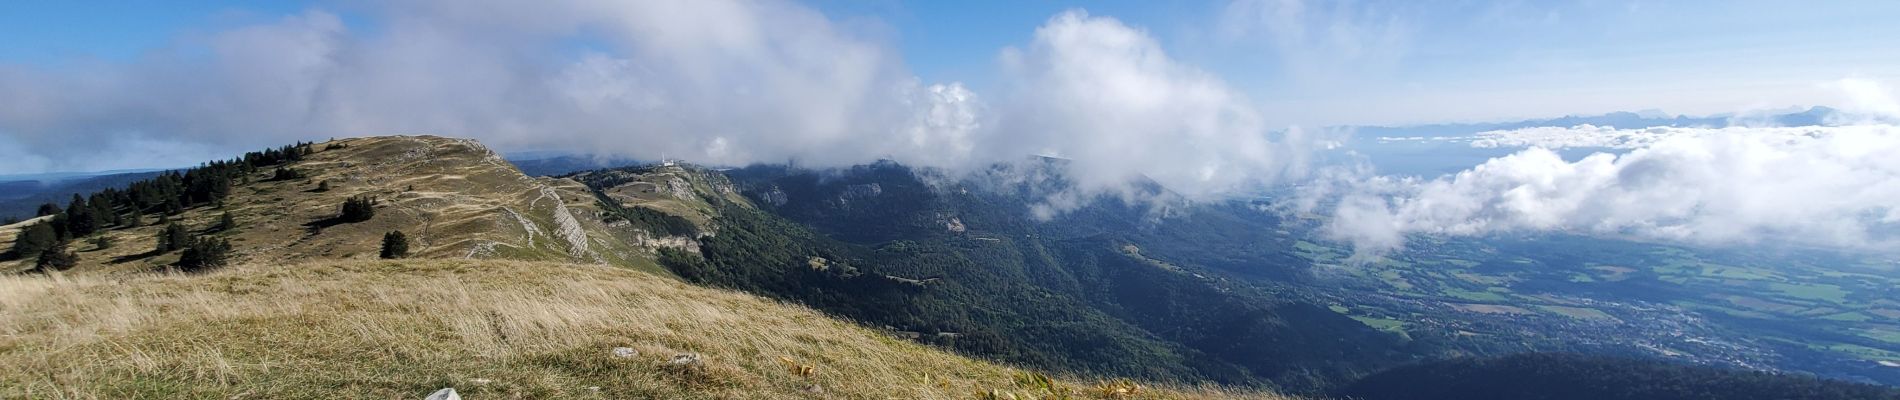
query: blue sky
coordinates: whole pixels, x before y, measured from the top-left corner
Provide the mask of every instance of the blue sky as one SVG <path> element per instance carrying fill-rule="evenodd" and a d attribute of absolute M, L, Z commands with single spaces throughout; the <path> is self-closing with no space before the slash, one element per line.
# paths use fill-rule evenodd
<path fill-rule="evenodd" d="M 980 153 L 984 146 L 1029 146 L 1011 151 L 1061 153 L 1060 143 L 985 142 L 985 137 L 1020 137 L 1028 125 L 1086 126 L 1088 121 L 1042 121 L 1024 111 L 1043 102 L 1098 100 L 1045 98 L 1029 91 L 1089 86 L 1193 104 L 1097 104 L 1124 114 L 1206 112 L 1206 121 L 1134 121 L 1130 137 L 1212 127 L 1220 138 L 1300 127 L 1488 121 L 1653 109 L 1692 115 L 1856 102 L 1837 83 L 1847 78 L 1885 92 L 1900 73 L 1900 2 L 1586 1 L 1023 1 L 610 2 L 577 0 L 532 4 L 495 1 L 335 2 L 326 1 L 149 3 L 0 2 L 0 104 L 0 172 L 166 166 L 285 140 L 423 131 L 479 138 L 504 148 L 600 149 L 623 134 L 654 135 L 676 145 L 663 151 L 734 160 L 855 159 L 796 147 L 828 140 L 881 140 L 910 131 L 912 142 L 869 147 L 857 158 L 895 155 L 943 139 Z M 86 154 L 122 152 L 58 140 L 75 135 L 111 137 L 176 156 L 122 157 L 103 162 Z M 1061 37 L 1060 27 L 1112 39 Z M 1066 82 L 1059 73 L 1103 74 Z"/>
<path fill-rule="evenodd" d="M 1883 80 L 1900 76 L 1900 15 L 1900 3 L 1879 1 L 1799 2 L 1755 1 L 1694 1 L 1308 2 L 1299 20 L 1309 38 L 1277 45 L 1272 27 L 1252 26 L 1250 34 L 1233 35 L 1229 25 L 1250 23 L 1226 4 L 1215 2 L 1146 1 L 1063 2 L 1057 1 L 991 1 L 915 2 L 870 0 L 809 2 L 841 25 L 890 42 L 919 77 L 932 82 L 958 81 L 982 89 L 996 77 L 996 55 L 1002 48 L 1022 44 L 1037 27 L 1064 9 L 1085 9 L 1092 15 L 1112 17 L 1151 33 L 1177 58 L 1215 73 L 1260 102 L 1299 110 L 1288 114 L 1323 115 L 1322 124 L 1381 124 L 1503 119 L 1633 109 L 1657 109 L 1693 113 L 1725 112 L 1741 106 L 1784 107 L 1831 101 L 1817 83 L 1852 77 Z M 129 60 L 187 37 L 318 8 L 335 12 L 356 28 L 370 28 L 382 22 L 366 16 L 361 3 L 204 1 L 179 3 L 0 2 L 0 63 L 56 64 L 81 59 Z M 1440 110 L 1430 104 L 1475 102 L 1502 110 Z M 1366 54 L 1342 55 L 1346 46 L 1361 46 Z M 1426 110 L 1363 110 L 1367 106 Z M 1389 33 L 1390 41 L 1371 38 Z"/>

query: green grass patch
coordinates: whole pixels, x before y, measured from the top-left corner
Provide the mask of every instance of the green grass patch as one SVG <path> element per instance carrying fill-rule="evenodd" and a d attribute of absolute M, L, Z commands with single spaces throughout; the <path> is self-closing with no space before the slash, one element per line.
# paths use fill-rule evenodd
<path fill-rule="evenodd" d="M 1839 304 L 1843 303 L 1848 292 L 1835 285 L 1825 284 L 1806 284 L 1772 283 L 1769 288 L 1785 296 L 1803 299 L 1825 301 Z"/>
<path fill-rule="evenodd" d="M 1900 352 L 1886 350 L 1853 344 L 1839 343 L 1824 345 L 1810 345 L 1810 348 L 1815 348 L 1842 353 L 1848 354 L 1860 359 L 1872 361 L 1883 361 L 1900 360 Z"/>
<path fill-rule="evenodd" d="M 1501 294 L 1488 291 L 1473 291 L 1455 288 L 1445 288 L 1440 291 L 1446 296 L 1470 301 L 1483 302 L 1500 302 L 1508 300 L 1506 296 Z"/>
<path fill-rule="evenodd" d="M 1860 335 L 1862 336 L 1889 343 L 1900 344 L 1900 330 L 1874 329 L 1860 331 Z"/>
<path fill-rule="evenodd" d="M 1399 271 L 1389 270 L 1384 270 L 1377 273 L 1380 279 L 1390 285 L 1401 290 L 1410 290 L 1416 287 L 1400 275 Z"/>
<path fill-rule="evenodd" d="M 1535 307 L 1551 312 L 1573 318 L 1586 320 L 1601 321 L 1614 321 L 1617 319 L 1612 316 L 1599 310 L 1588 308 L 1560 306 L 1553 306 L 1541 305 Z"/>
<path fill-rule="evenodd" d="M 1769 271 L 1753 268 L 1727 266 L 1714 264 L 1704 264 L 1700 271 L 1703 276 L 1707 277 L 1725 279 L 1754 280 L 1777 280 L 1780 278 Z"/>
<path fill-rule="evenodd" d="M 1824 316 L 1822 319 L 1838 321 L 1853 322 L 1863 322 L 1868 321 L 1872 318 L 1859 312 L 1845 312 Z"/>
<path fill-rule="evenodd" d="M 1404 329 L 1407 324 L 1403 321 L 1384 318 L 1361 316 L 1349 316 L 1353 319 L 1373 328 L 1383 331 L 1399 335 L 1408 339 L 1410 338 L 1408 333 Z"/>

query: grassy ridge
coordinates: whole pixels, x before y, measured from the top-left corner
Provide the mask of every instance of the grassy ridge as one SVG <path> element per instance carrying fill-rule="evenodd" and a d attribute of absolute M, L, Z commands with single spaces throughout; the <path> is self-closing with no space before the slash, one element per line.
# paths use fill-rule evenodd
<path fill-rule="evenodd" d="M 1097 382 L 1047 381 L 1019 370 L 964 358 L 896 339 L 806 309 L 735 292 L 701 288 L 644 273 L 614 267 L 508 261 L 321 261 L 294 265 L 243 265 L 203 275 L 65 276 L 0 276 L 0 398 L 414 398 L 451 385 L 470 398 L 966 398 L 1009 393 L 1023 398 L 1054 398 L 1057 391 L 1079 398 L 1115 397 L 1099 392 L 1115 386 Z M 1270 394 L 1225 392 L 1214 389 L 1144 388 L 1135 398 L 1279 398 Z M 672 366 L 669 361 L 682 353 L 697 353 L 702 361 L 694 366 Z M 638 355 L 617 358 L 614 347 L 636 348 Z"/>

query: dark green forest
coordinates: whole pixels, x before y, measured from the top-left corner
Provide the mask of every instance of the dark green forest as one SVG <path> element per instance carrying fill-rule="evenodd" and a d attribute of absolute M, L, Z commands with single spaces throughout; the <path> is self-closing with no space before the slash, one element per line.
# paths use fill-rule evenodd
<path fill-rule="evenodd" d="M 664 251 L 662 263 L 690 281 L 771 295 L 976 356 L 1054 370 L 1175 381 L 1208 380 L 1230 384 L 1269 385 L 1296 392 L 1313 392 L 1390 365 L 1412 360 L 1410 344 L 1308 302 L 1223 277 L 1227 270 L 1201 267 L 1201 263 L 1270 265 L 1272 251 L 1235 252 L 1224 257 L 1188 257 L 1190 244 L 1241 247 L 1254 238 L 1215 230 L 1249 228 L 1212 221 L 1194 237 L 1181 232 L 1145 230 L 1148 209 L 1111 202 L 1075 211 L 1056 221 L 1036 222 L 1024 197 L 1011 191 L 975 190 L 948 195 L 925 183 L 907 168 L 884 162 L 830 175 L 775 167 L 757 167 L 727 172 L 743 193 L 756 199 L 772 190 L 784 195 L 784 204 L 756 201 L 763 209 L 717 203 L 719 232 L 702 240 L 701 254 Z M 613 213 L 654 230 L 677 232 L 676 223 L 633 207 Z M 968 228 L 950 229 L 952 218 Z M 601 189 L 614 182 L 589 182 Z"/>
<path fill-rule="evenodd" d="M 250 152 L 229 160 L 218 160 L 180 171 L 165 171 L 151 177 L 126 183 L 124 187 L 108 187 L 88 195 L 74 193 L 65 207 L 50 203 L 39 206 L 37 216 L 51 217 L 24 229 L 8 252 L 0 254 L 0 260 L 37 258 L 51 254 L 55 259 L 43 264 L 70 265 L 70 260 L 58 259 L 71 256 L 60 251 L 69 243 L 108 230 L 146 225 L 147 216 L 156 216 L 154 223 L 169 224 L 169 217 L 194 207 L 219 207 L 234 187 L 262 168 L 276 166 L 300 160 L 312 151 L 308 142 L 296 144 Z M 229 249 L 228 243 L 209 239 L 178 238 L 162 241 L 153 254 L 177 250 L 192 250 L 179 266 L 192 270 L 221 266 Z M 166 230 L 179 232 L 168 236 L 182 236 L 183 227 Z M 210 227 L 214 232 L 221 227 Z"/>

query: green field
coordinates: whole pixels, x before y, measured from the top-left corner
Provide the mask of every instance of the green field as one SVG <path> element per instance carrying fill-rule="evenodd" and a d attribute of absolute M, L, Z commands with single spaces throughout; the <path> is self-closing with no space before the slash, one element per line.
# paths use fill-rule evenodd
<path fill-rule="evenodd" d="M 1803 283 L 1794 284 L 1784 283 L 1772 283 L 1770 289 L 1787 296 L 1803 299 L 1826 301 L 1837 304 L 1845 304 L 1848 292 L 1836 285 Z"/>
<path fill-rule="evenodd" d="M 1511 298 L 1501 294 L 1488 291 L 1472 291 L 1448 287 L 1441 290 L 1444 295 L 1459 299 L 1480 302 L 1502 302 L 1507 301 Z"/>
<path fill-rule="evenodd" d="M 1616 318 L 1599 310 L 1587 308 L 1560 306 L 1554 306 L 1542 305 L 1536 307 L 1541 309 L 1569 317 L 1586 320 L 1599 321 L 1616 321 Z"/>

